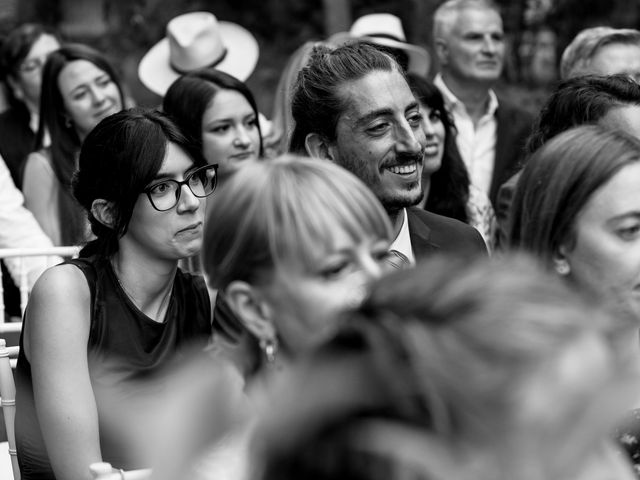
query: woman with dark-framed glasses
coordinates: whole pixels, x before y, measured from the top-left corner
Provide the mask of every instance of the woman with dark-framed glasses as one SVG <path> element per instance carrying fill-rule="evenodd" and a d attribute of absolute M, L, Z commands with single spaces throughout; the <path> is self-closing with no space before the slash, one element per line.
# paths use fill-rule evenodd
<path fill-rule="evenodd" d="M 153 110 L 133 109 L 117 113 L 101 121 L 84 141 L 73 183 L 73 194 L 87 214 L 95 239 L 85 246 L 79 257 L 47 270 L 38 281 L 32 292 L 26 313 L 16 376 L 19 404 L 16 421 L 19 462 L 23 478 L 86 478 L 90 463 L 106 461 L 118 468 L 131 469 L 139 466 L 129 460 L 122 439 L 116 438 L 105 428 L 108 409 L 101 392 L 133 390 L 121 387 L 129 381 L 150 378 L 179 355 L 184 348 L 205 345 L 211 334 L 211 306 L 204 280 L 178 269 L 178 260 L 197 254 L 201 248 L 205 200 L 215 190 L 217 165 L 208 165 L 200 153 L 164 114 Z"/>

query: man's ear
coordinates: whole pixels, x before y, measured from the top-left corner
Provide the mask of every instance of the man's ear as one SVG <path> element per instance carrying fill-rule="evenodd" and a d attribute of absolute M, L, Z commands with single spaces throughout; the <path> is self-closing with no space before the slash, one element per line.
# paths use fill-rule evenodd
<path fill-rule="evenodd" d="M 240 322 L 259 340 L 266 340 L 273 341 L 276 337 L 276 331 L 272 317 L 272 310 L 256 289 L 256 288 L 243 281 L 234 281 L 229 284 L 225 290 L 225 298 Z"/>
<path fill-rule="evenodd" d="M 91 211 L 92 215 L 102 224 L 109 228 L 114 228 L 115 219 L 113 203 L 103 199 L 97 199 L 92 202 Z"/>
<path fill-rule="evenodd" d="M 335 155 L 331 146 L 324 136 L 317 133 L 308 133 L 305 139 L 305 147 L 307 152 L 310 156 L 327 160 L 335 161 Z"/>

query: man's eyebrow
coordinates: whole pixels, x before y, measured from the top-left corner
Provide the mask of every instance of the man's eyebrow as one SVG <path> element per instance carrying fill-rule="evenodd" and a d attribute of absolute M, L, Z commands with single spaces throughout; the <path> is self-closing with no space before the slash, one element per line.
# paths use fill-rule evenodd
<path fill-rule="evenodd" d="M 383 108 L 381 109 L 375 110 L 368 113 L 359 118 L 356 122 L 356 126 L 361 126 L 370 122 L 376 118 L 384 116 L 393 116 L 393 110 L 389 108 Z"/>
<path fill-rule="evenodd" d="M 415 109 L 419 107 L 419 104 L 417 100 L 412 102 L 405 108 L 405 113 L 411 110 Z"/>

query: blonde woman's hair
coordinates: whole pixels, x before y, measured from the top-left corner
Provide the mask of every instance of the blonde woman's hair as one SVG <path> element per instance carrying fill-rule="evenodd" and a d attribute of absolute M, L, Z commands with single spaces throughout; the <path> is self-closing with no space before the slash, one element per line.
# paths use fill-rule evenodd
<path fill-rule="evenodd" d="M 265 162 L 252 162 L 244 166 L 225 180 L 221 179 L 221 188 L 209 201 L 203 248 L 203 267 L 211 287 L 222 290 L 234 280 L 258 283 L 268 277 L 271 272 L 284 262 L 293 263 L 311 269 L 332 245 L 336 231 L 344 231 L 355 240 L 371 237 L 391 240 L 392 236 L 388 217 L 374 194 L 356 177 L 344 169 L 328 161 L 290 155 L 284 155 Z"/>

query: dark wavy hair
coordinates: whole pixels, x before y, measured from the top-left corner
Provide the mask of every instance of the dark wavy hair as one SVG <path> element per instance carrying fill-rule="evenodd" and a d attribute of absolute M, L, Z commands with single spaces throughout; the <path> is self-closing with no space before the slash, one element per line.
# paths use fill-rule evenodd
<path fill-rule="evenodd" d="M 340 95 L 339 88 L 347 82 L 352 82 L 360 79 L 374 71 L 397 71 L 403 75 L 402 69 L 392 56 L 370 43 L 362 41 L 353 41 L 335 48 L 319 44 L 314 46 L 307 63 L 298 74 L 292 97 L 291 108 L 294 124 L 289 151 L 297 154 L 306 155 L 305 140 L 308 133 L 318 133 L 328 140 L 334 140 L 336 136 L 336 128 L 340 116 L 345 109 L 347 100 Z"/>
<path fill-rule="evenodd" d="M 575 77 L 559 82 L 556 88 L 542 108 L 536 121 L 535 126 L 526 143 L 526 151 L 530 154 L 537 150 L 552 137 L 574 126 L 596 123 L 613 108 L 629 105 L 640 105 L 640 85 L 626 75 L 619 74 L 606 76 L 590 75 Z"/>
<path fill-rule="evenodd" d="M 438 88 L 423 77 L 409 72 L 407 79 L 409 85 L 417 100 L 438 112 L 445 130 L 444 149 L 441 165 L 439 169 L 430 176 L 430 186 L 425 206 L 428 211 L 467 222 L 468 218 L 466 207 L 469 196 L 469 189 L 470 181 L 468 172 L 457 147 L 455 137 L 457 132 L 452 118 L 444 106 L 444 100 Z"/>
<path fill-rule="evenodd" d="M 92 231 L 97 237 L 82 250 L 81 257 L 96 253 L 108 255 L 115 253 L 118 249 L 118 239 L 126 233 L 134 207 L 144 188 L 153 180 L 160 169 L 165 158 L 167 146 L 171 142 L 182 148 L 193 160 L 194 164 L 200 166 L 207 164 L 200 151 L 167 115 L 156 110 L 140 108 L 134 108 L 114 114 L 102 120 L 88 135 L 83 143 L 79 159 L 78 169 L 73 178 L 72 186 L 74 196 L 87 213 Z M 112 204 L 114 215 L 114 225 L 110 228 L 99 222 L 91 213 L 92 204 L 95 199 L 104 199 Z"/>
<path fill-rule="evenodd" d="M 202 147 L 202 120 L 205 112 L 217 94 L 221 90 L 230 90 L 237 91 L 247 100 L 254 112 L 260 139 L 259 155 L 263 156 L 263 142 L 262 133 L 258 119 L 259 112 L 254 96 L 245 83 L 233 76 L 213 68 L 205 68 L 187 73 L 176 80 L 167 91 L 163 100 L 163 110 L 172 116 L 185 133 L 190 136 Z"/>
<path fill-rule="evenodd" d="M 96 50 L 86 45 L 80 44 L 68 44 L 50 54 L 43 70 L 42 90 L 40 104 L 40 119 L 36 139 L 35 150 L 44 148 L 45 131 L 49 133 L 51 141 L 50 149 L 53 171 L 62 188 L 59 189 L 58 206 L 65 224 L 62 230 L 62 244 L 76 244 L 83 239 L 84 225 L 81 212 L 74 200 L 71 191 L 71 182 L 73 174 L 76 168 L 77 156 L 81 146 L 81 141 L 73 125 L 69 125 L 66 119 L 66 110 L 63 98 L 59 89 L 58 78 L 64 67 L 71 62 L 78 60 L 87 60 L 109 75 L 116 85 L 123 105 L 125 100 L 122 88 L 115 70 L 104 56 Z"/>

